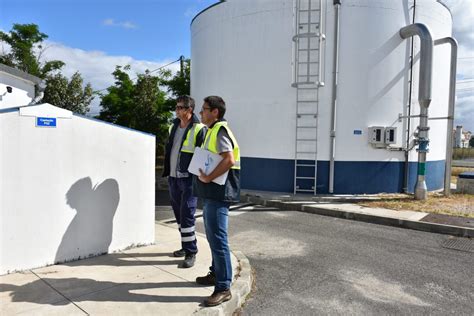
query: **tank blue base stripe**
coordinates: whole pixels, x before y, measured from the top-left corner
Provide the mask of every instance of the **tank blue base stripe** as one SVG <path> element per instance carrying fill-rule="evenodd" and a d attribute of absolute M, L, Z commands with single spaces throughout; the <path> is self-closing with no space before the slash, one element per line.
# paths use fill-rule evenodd
<path fill-rule="evenodd" d="M 352 194 L 395 193 L 403 191 L 403 184 L 404 162 L 385 162 L 335 161 L 334 194 Z M 243 189 L 282 192 L 293 192 L 294 180 L 294 160 L 259 158 L 241 157 L 241 183 Z M 427 161 L 426 166 L 426 179 L 428 190 L 442 189 L 444 181 L 444 160 L 438 161 Z M 329 161 L 317 161 L 317 192 L 323 194 L 329 192 Z M 409 192 L 413 192 L 416 181 L 417 169 L 417 162 L 409 162 Z M 298 176 L 314 176 L 314 167 L 299 168 Z M 305 183 L 301 182 L 299 187 L 304 187 Z M 304 180 L 307 184 L 312 181 Z M 298 163 L 304 164 L 305 160 Z"/>

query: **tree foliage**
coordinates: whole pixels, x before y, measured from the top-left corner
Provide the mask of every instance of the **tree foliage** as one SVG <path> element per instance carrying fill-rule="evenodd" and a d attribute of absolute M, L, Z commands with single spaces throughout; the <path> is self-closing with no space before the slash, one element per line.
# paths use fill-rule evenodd
<path fill-rule="evenodd" d="M 474 136 L 471 136 L 470 140 L 469 141 L 469 147 L 474 148 Z"/>
<path fill-rule="evenodd" d="M 89 106 L 93 98 L 93 91 L 89 83 L 84 86 L 82 77 L 78 71 L 68 80 L 65 76 L 60 73 L 60 69 L 66 64 L 62 61 L 56 60 L 41 62 L 41 56 L 44 51 L 43 42 L 49 37 L 40 31 L 36 24 L 13 24 L 12 30 L 8 33 L 0 31 L 0 40 L 8 44 L 10 48 L 9 53 L 2 53 L 0 56 L 0 63 L 14 67 L 45 80 L 46 86 L 43 99 L 39 102 L 47 102 L 59 107 L 67 109 L 77 113 L 84 114 L 89 110 Z"/>
<path fill-rule="evenodd" d="M 178 96 L 185 95 L 190 95 L 190 59 L 184 59 L 182 65 L 181 70 L 177 72 L 172 76 L 170 71 L 162 72 L 162 76 L 166 79 L 162 83 L 168 87 L 168 92 L 170 95 L 166 101 L 166 108 L 170 111 L 174 110 L 175 105 L 175 101 Z"/>
<path fill-rule="evenodd" d="M 165 83 L 168 87 L 168 91 L 171 92 L 172 96 L 175 98 L 182 95 L 190 95 L 190 59 L 184 59 L 182 66 L 182 70 L 178 71 L 171 79 L 165 81 Z"/>
<path fill-rule="evenodd" d="M 113 75 L 115 79 L 115 84 L 107 89 L 107 93 L 101 96 L 101 101 L 100 105 L 102 109 L 98 118 L 110 122 L 156 135 L 157 145 L 162 146 L 167 136 L 167 128 L 171 115 L 170 111 L 166 108 L 165 99 L 166 93 L 160 89 L 160 85 L 164 83 L 161 75 L 155 76 L 151 75 L 148 71 L 143 74 L 139 74 L 136 83 L 133 82 L 126 71 L 130 69 L 129 65 L 123 68 L 117 65 Z"/>
<path fill-rule="evenodd" d="M 68 110 L 85 115 L 89 110 L 89 106 L 93 98 L 93 91 L 91 85 L 88 83 L 83 89 L 83 80 L 80 74 L 77 72 L 73 74 L 70 80 L 61 74 L 60 73 L 50 76 L 46 80 L 46 87 L 42 101 L 44 103 L 49 103 Z"/>
<path fill-rule="evenodd" d="M 13 24 L 12 30 L 8 33 L 0 31 L 0 40 L 5 42 L 10 46 L 11 50 L 9 53 L 3 53 L 0 56 L 0 63 L 15 67 L 25 72 L 43 79 L 47 77 L 53 71 L 61 69 L 65 63 L 58 60 L 49 61 L 42 63 L 40 59 L 43 48 L 42 43 L 49 36 L 39 31 L 37 24 Z M 39 54 L 35 52 L 39 50 Z"/>

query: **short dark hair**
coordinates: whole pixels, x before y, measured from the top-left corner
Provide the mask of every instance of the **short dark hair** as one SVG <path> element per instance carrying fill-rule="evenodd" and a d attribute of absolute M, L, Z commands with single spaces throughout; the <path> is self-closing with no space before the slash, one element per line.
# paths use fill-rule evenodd
<path fill-rule="evenodd" d="M 210 108 L 211 111 L 217 108 L 219 112 L 218 118 L 221 119 L 224 117 L 226 110 L 226 106 L 225 102 L 221 97 L 217 96 L 209 96 L 205 98 L 204 97 L 204 102 L 208 104 Z"/>
<path fill-rule="evenodd" d="M 191 108 L 194 113 L 195 104 L 195 100 L 191 97 L 187 95 L 183 95 L 181 96 L 180 96 L 176 99 L 176 103 L 183 103 L 184 107 L 187 108 Z"/>

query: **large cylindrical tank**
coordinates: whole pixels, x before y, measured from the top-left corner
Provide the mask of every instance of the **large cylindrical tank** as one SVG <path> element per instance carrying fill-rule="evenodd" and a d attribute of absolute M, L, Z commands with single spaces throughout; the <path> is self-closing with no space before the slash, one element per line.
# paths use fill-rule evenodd
<path fill-rule="evenodd" d="M 317 193 L 330 193 L 330 171 L 332 111 L 335 107 L 334 178 L 333 193 L 361 193 L 402 192 L 405 187 L 405 166 L 408 170 L 407 189 L 412 192 L 416 181 L 418 155 L 413 141 L 419 121 L 418 91 L 420 55 L 420 41 L 418 37 L 412 39 L 402 39 L 399 33 L 400 29 L 415 22 L 427 25 L 434 40 L 452 35 L 452 16 L 443 4 L 433 0 L 342 0 L 338 11 L 333 0 L 230 0 L 217 3 L 198 14 L 191 23 L 191 94 L 200 103 L 207 95 L 218 95 L 223 97 L 227 105 L 226 117 L 240 145 L 242 158 L 242 187 L 246 189 L 287 192 L 304 187 L 304 183 L 295 182 L 295 170 L 298 177 L 316 177 L 315 185 Z M 434 46 L 432 82 L 432 99 L 429 109 L 429 118 L 446 117 L 448 112 L 449 71 L 450 49 L 448 45 Z M 447 120 L 429 120 L 429 149 L 426 168 L 428 190 L 443 188 Z M 371 127 L 396 128 L 393 143 L 372 144 Z M 334 86 L 336 35 L 338 34 L 338 81 Z M 316 30 L 305 29 L 304 21 L 312 9 L 311 22 Z M 306 167 L 307 172 L 294 164 L 315 163 L 317 168 Z M 337 10 L 340 16 L 338 33 L 335 23 Z M 314 128 L 302 129 L 298 126 L 314 124 Z M 302 81 L 312 81 L 313 85 L 295 84 Z M 302 50 L 306 47 L 311 55 L 308 59 Z M 305 106 L 310 106 L 309 115 L 304 115 Z M 304 34 L 315 37 L 311 43 Z M 406 164 L 405 150 L 410 149 Z M 304 63 L 312 68 L 302 76 L 307 69 Z M 307 147 L 309 154 L 301 154 Z M 409 63 L 412 53 L 414 64 Z"/>

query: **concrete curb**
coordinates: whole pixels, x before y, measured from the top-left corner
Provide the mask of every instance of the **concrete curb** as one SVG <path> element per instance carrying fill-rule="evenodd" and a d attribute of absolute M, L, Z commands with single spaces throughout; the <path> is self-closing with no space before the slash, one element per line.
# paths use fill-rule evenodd
<path fill-rule="evenodd" d="M 232 297 L 231 300 L 214 307 L 203 307 L 197 310 L 193 315 L 206 316 L 215 316 L 232 315 L 236 309 L 240 308 L 245 301 L 247 296 L 251 291 L 253 279 L 251 271 L 251 267 L 248 258 L 240 251 L 232 251 L 232 252 L 239 262 L 239 273 L 235 277 L 235 279 L 231 286 Z"/>
<path fill-rule="evenodd" d="M 354 220 L 383 225 L 405 228 L 435 233 L 446 234 L 463 237 L 474 237 L 474 229 L 464 227 L 417 221 L 365 214 L 351 212 L 340 210 L 336 210 L 325 208 L 324 204 L 320 204 L 314 201 L 301 201 L 295 200 L 290 202 L 286 201 L 268 199 L 258 196 L 246 194 L 241 196 L 241 202 L 250 202 L 269 207 L 273 207 L 282 210 L 298 211 L 308 213 Z"/>

